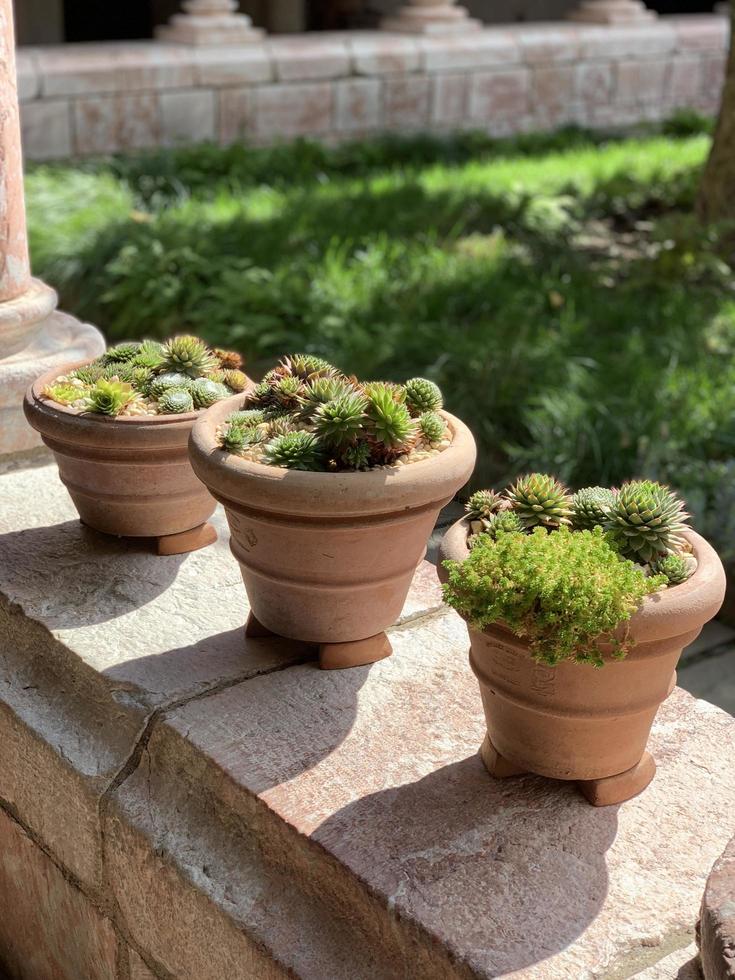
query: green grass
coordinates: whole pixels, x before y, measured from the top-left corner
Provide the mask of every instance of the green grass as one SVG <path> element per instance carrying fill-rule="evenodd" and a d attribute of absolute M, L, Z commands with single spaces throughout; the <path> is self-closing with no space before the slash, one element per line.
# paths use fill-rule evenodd
<path fill-rule="evenodd" d="M 396 378 L 424 373 L 442 385 L 449 408 L 470 422 L 480 445 L 480 481 L 503 481 L 521 469 L 548 468 L 578 486 L 646 474 L 671 481 L 685 492 L 703 530 L 733 552 L 735 525 L 735 297 L 732 270 L 716 253 L 716 232 L 699 229 L 690 214 L 698 176 L 709 146 L 708 127 L 682 116 L 661 132 L 622 139 L 574 131 L 497 142 L 482 136 L 380 140 L 330 150 L 306 142 L 269 150 L 207 147 L 32 169 L 26 182 L 34 270 L 59 289 L 65 307 L 101 326 L 109 340 L 187 330 L 240 349 L 262 367 L 285 350 L 314 350 L 362 376 Z"/>

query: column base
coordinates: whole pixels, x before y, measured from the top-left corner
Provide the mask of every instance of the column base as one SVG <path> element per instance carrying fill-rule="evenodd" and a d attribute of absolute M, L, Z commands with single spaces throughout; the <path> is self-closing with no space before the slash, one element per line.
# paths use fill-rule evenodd
<path fill-rule="evenodd" d="M 218 45 L 234 45 L 247 44 L 261 41 L 265 33 L 262 29 L 254 28 L 249 17 L 242 14 L 235 14 L 216 16 L 199 16 L 191 14 L 178 14 L 173 16 L 168 24 L 156 29 L 156 38 L 161 41 L 195 46 Z"/>
<path fill-rule="evenodd" d="M 39 325 L 39 332 L 24 349 L 0 361 L 0 454 L 23 452 L 41 445 L 41 436 L 29 426 L 24 417 L 22 405 L 23 397 L 29 384 L 42 374 L 55 368 L 60 372 L 65 365 L 98 356 L 105 350 L 105 342 L 101 333 L 92 325 L 82 323 L 70 315 L 56 311 L 49 316 Z"/>
<path fill-rule="evenodd" d="M 657 13 L 647 8 L 641 0 L 584 0 L 581 4 L 567 15 L 567 20 L 584 23 L 616 26 L 620 25 L 639 24 L 649 23 L 657 19 Z"/>
<path fill-rule="evenodd" d="M 405 6 L 396 16 L 385 18 L 381 21 L 380 28 L 386 31 L 426 35 L 436 35 L 441 36 L 462 34 L 479 30 L 483 26 L 481 21 L 469 17 L 468 12 L 465 8 L 446 3 L 438 6 Z"/>

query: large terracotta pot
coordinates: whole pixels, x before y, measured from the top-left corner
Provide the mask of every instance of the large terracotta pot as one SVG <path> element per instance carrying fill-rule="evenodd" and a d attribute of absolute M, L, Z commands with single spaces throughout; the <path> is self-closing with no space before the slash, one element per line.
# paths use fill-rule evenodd
<path fill-rule="evenodd" d="M 396 621 L 440 510 L 469 479 L 476 456 L 473 436 L 461 421 L 445 413 L 454 437 L 451 445 L 435 457 L 400 467 L 363 472 L 320 473 L 290 470 L 257 463 L 223 452 L 216 443 L 216 429 L 242 402 L 241 396 L 216 404 L 194 425 L 189 446 L 194 471 L 224 506 L 231 529 L 231 548 L 240 565 L 252 612 L 250 633 L 258 630 L 321 645 L 321 666 L 343 666 L 369 662 L 391 652 L 381 632 Z M 356 643 L 362 644 L 334 659 L 326 646 Z"/>
<path fill-rule="evenodd" d="M 217 504 L 192 471 L 188 455 L 188 439 L 193 425 L 203 412 L 147 417 L 109 418 L 93 414 L 83 415 L 41 397 L 42 389 L 60 374 L 58 368 L 39 378 L 27 391 L 24 403 L 25 416 L 55 455 L 61 479 L 67 487 L 81 519 L 88 526 L 111 535 L 158 538 L 158 552 L 168 554 L 185 551 L 211 543 L 217 536 L 206 522 Z M 81 365 L 67 366 L 67 371 Z"/>
<path fill-rule="evenodd" d="M 647 597 L 627 625 L 636 644 L 624 660 L 612 659 L 610 644 L 599 644 L 606 664 L 601 668 L 565 662 L 552 667 L 537 663 L 530 655 L 527 643 L 500 624 L 479 631 L 467 625 L 471 644 L 470 663 L 480 685 L 488 732 L 481 754 L 492 775 L 501 776 L 529 772 L 559 779 L 580 781 L 584 792 L 594 804 L 620 802 L 645 788 L 656 768 L 645 748 L 656 712 L 676 684 L 676 667 L 681 651 L 697 637 L 705 623 L 716 614 L 724 597 L 725 573 L 715 550 L 700 536 L 692 531 L 688 532 L 699 566 L 688 582 Z M 441 542 L 440 559 L 464 560 L 468 555 L 466 518 L 451 527 Z M 440 564 L 440 577 L 446 581 L 447 574 Z"/>

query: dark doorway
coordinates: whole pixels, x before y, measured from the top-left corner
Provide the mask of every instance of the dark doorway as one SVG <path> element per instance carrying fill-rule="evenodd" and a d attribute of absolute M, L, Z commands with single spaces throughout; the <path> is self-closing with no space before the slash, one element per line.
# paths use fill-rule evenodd
<path fill-rule="evenodd" d="M 100 3 L 99 0 L 64 0 L 64 12 L 65 34 L 67 41 L 90 41 L 150 38 L 153 32 L 152 9 L 151 0 L 127 0 L 123 3 L 115 2 Z"/>

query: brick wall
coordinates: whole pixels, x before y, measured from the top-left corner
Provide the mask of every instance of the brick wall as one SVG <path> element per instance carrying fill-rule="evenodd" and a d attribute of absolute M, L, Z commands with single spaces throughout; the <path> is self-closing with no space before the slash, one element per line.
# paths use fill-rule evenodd
<path fill-rule="evenodd" d="M 628 27 L 591 27 L 561 22 L 489 28 L 460 38 L 426 39 L 379 32 L 350 32 L 280 37 L 246 47 L 201 49 L 150 42 L 19 48 L 18 67 L 25 154 L 30 159 L 52 159 L 213 140 L 223 143 L 245 140 L 259 145 L 303 135 L 331 141 L 390 131 L 446 131 L 477 128 L 498 135 L 575 123 L 587 126 L 625 125 L 664 117 L 682 106 L 713 114 L 717 110 L 725 63 L 728 27 L 725 16 L 691 14 Z"/>

